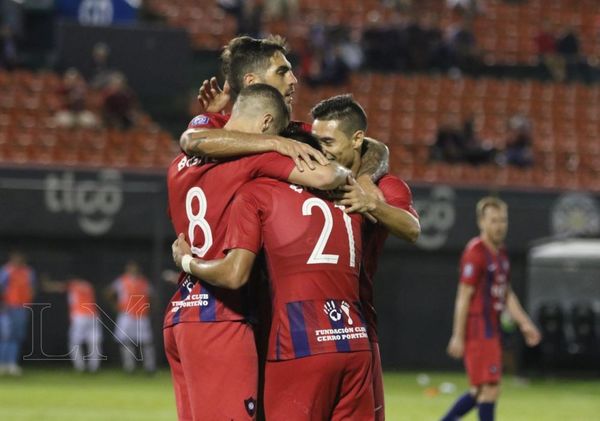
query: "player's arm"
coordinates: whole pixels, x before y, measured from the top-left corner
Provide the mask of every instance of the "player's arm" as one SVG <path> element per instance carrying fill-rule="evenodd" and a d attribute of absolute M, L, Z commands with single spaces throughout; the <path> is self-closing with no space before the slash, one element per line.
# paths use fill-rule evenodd
<path fill-rule="evenodd" d="M 510 315 L 515 321 L 519 327 L 525 339 L 527 345 L 531 347 L 537 345 L 541 340 L 541 334 L 523 308 L 518 298 L 510 286 L 509 288 L 506 302 L 507 308 Z"/>
<path fill-rule="evenodd" d="M 330 163 L 321 152 L 304 143 L 279 136 L 259 134 L 252 134 L 231 130 L 208 128 L 193 128 L 185 131 L 180 138 L 180 147 L 187 155 L 204 156 L 219 159 L 268 152 L 275 152 L 293 159 L 299 171 L 304 171 L 303 162 L 311 170 L 315 168 L 314 160 L 324 166 Z"/>
<path fill-rule="evenodd" d="M 189 245 L 185 240 L 184 234 L 180 234 L 172 246 L 173 258 L 176 265 L 187 273 L 217 287 L 231 289 L 238 289 L 245 285 L 249 278 L 256 255 L 252 252 L 248 250 L 239 248 L 230 250 L 224 258 L 212 260 L 204 260 L 192 257 L 191 249 Z"/>
<path fill-rule="evenodd" d="M 389 150 L 386 145 L 374 139 L 365 136 L 363 145 L 364 151 L 361 160 L 361 167 L 359 168 L 358 177 L 365 175 L 367 175 L 375 182 L 376 182 L 389 171 Z"/>
<path fill-rule="evenodd" d="M 345 212 L 350 213 L 356 212 L 364 214 L 368 213 L 394 235 L 414 244 L 420 235 L 420 225 L 418 219 L 409 212 L 400 207 L 389 204 L 376 186 L 368 176 L 363 176 L 358 179 L 358 183 L 349 183 L 345 186 L 341 188 L 344 192 L 343 198 L 338 202 L 346 207 Z"/>
<path fill-rule="evenodd" d="M 452 357 L 457 359 L 462 357 L 464 353 L 464 349 L 467 317 L 470 301 L 476 287 L 461 282 L 459 284 L 455 304 L 453 323 L 453 329 L 451 338 L 447 348 L 447 353 Z"/>
<path fill-rule="evenodd" d="M 332 190 L 337 188 L 346 184 L 346 182 L 352 175 L 351 171 L 336 162 L 332 162 L 326 166 L 315 164 L 315 169 L 311 171 L 300 171 L 297 167 L 293 169 L 287 179 L 288 182 L 321 190 Z"/>

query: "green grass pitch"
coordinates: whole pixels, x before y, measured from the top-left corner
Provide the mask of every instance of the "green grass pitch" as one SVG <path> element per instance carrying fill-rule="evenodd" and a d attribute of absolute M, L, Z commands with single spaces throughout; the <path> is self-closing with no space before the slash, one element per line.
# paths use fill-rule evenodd
<path fill-rule="evenodd" d="M 77 374 L 63 367 L 56 370 L 28 368 L 22 378 L 0 377 L 0 420 L 13 421 L 68 421 L 75 420 L 98 421 L 151 421 L 176 420 L 175 409 L 169 374 L 166 370 L 150 377 L 142 373 L 127 375 L 115 370 L 105 370 L 95 375 Z M 503 392 L 497 412 L 497 419 L 508 421 L 587 421 L 600 420 L 600 380 L 570 380 L 556 379 L 534 380 L 525 385 L 508 376 L 503 383 Z M 429 385 L 423 386 L 417 385 L 417 373 L 390 373 L 385 375 L 386 391 L 387 419 L 391 421 L 418 421 L 437 420 L 458 395 L 466 389 L 465 377 L 458 373 L 429 373 Z M 438 393 L 439 385 L 447 381 L 457 387 L 452 393 Z M 476 414 L 472 413 L 465 420 L 477 420 Z"/>

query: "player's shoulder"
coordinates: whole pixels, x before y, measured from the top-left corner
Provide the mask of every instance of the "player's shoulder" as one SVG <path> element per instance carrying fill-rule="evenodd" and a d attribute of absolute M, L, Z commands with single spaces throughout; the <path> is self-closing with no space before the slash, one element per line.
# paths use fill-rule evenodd
<path fill-rule="evenodd" d="M 228 121 L 230 117 L 230 114 L 214 113 L 204 113 L 196 116 L 192 119 L 188 125 L 188 129 L 193 128 L 222 128 Z"/>
<path fill-rule="evenodd" d="M 405 191 L 410 192 L 410 188 L 406 182 L 400 178 L 394 175 L 387 173 L 380 178 L 377 183 L 377 186 L 382 190 L 387 188 L 388 189 L 401 190 Z"/>
<path fill-rule="evenodd" d="M 483 255 L 485 252 L 485 245 L 480 237 L 474 237 L 469 241 L 465 247 L 464 252 L 465 256 L 466 254 L 473 255 Z"/>

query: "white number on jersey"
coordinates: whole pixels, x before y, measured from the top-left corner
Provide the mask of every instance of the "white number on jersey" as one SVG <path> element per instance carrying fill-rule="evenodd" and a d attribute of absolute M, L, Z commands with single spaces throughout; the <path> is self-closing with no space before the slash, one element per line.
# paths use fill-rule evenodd
<path fill-rule="evenodd" d="M 326 244 L 329 239 L 333 225 L 333 216 L 328 206 L 323 200 L 316 198 L 310 198 L 303 203 L 302 212 L 304 216 L 312 215 L 312 208 L 316 207 L 320 209 L 324 216 L 324 225 L 319 238 L 306 264 L 337 264 L 340 255 L 332 254 L 324 254 L 323 252 Z M 343 218 L 348 236 L 350 260 L 350 267 L 355 267 L 355 243 L 352 229 L 351 218 L 343 212 Z"/>
<path fill-rule="evenodd" d="M 188 192 L 186 196 L 186 213 L 189 221 L 188 230 L 188 236 L 191 246 L 192 253 L 199 257 L 203 257 L 213 244 L 213 239 L 210 226 L 205 218 L 207 209 L 207 199 L 202 189 L 198 187 L 193 187 Z M 204 244 L 200 247 L 195 247 L 195 227 L 199 227 L 202 231 L 204 235 Z M 195 198 L 197 199 L 199 207 L 196 214 L 193 213 L 192 204 Z"/>

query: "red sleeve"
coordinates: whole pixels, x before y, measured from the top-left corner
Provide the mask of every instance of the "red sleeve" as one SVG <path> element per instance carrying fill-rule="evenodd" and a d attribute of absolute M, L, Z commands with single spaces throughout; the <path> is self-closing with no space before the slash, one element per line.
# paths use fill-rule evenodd
<path fill-rule="evenodd" d="M 460 282 L 468 285 L 475 286 L 482 278 L 485 268 L 485 263 L 484 258 L 481 253 L 477 248 L 469 248 L 465 250 L 461 259 L 460 272 Z"/>
<path fill-rule="evenodd" d="M 192 119 L 188 125 L 188 129 L 195 128 L 208 128 L 206 129 L 222 128 L 226 124 L 229 119 L 229 115 L 217 113 L 207 113 L 198 115 Z"/>
<path fill-rule="evenodd" d="M 377 186 L 382 192 L 388 204 L 392 206 L 400 208 L 410 213 L 417 218 L 419 218 L 417 211 L 414 209 L 413 202 L 412 193 L 409 187 L 405 182 L 398 178 L 390 175 L 386 175 L 380 179 Z"/>
<path fill-rule="evenodd" d="M 257 254 L 262 247 L 261 222 L 260 215 L 261 211 L 259 203 L 251 189 L 254 183 L 251 182 L 238 191 L 231 206 L 228 224 L 223 247 L 224 252 L 233 249 L 245 249 Z"/>
<path fill-rule="evenodd" d="M 259 154 L 244 158 L 252 162 L 253 171 L 252 178 L 267 177 L 283 181 L 287 181 L 291 173 L 295 167 L 295 165 L 292 159 L 286 156 L 281 155 L 275 152 L 268 152 Z"/>

